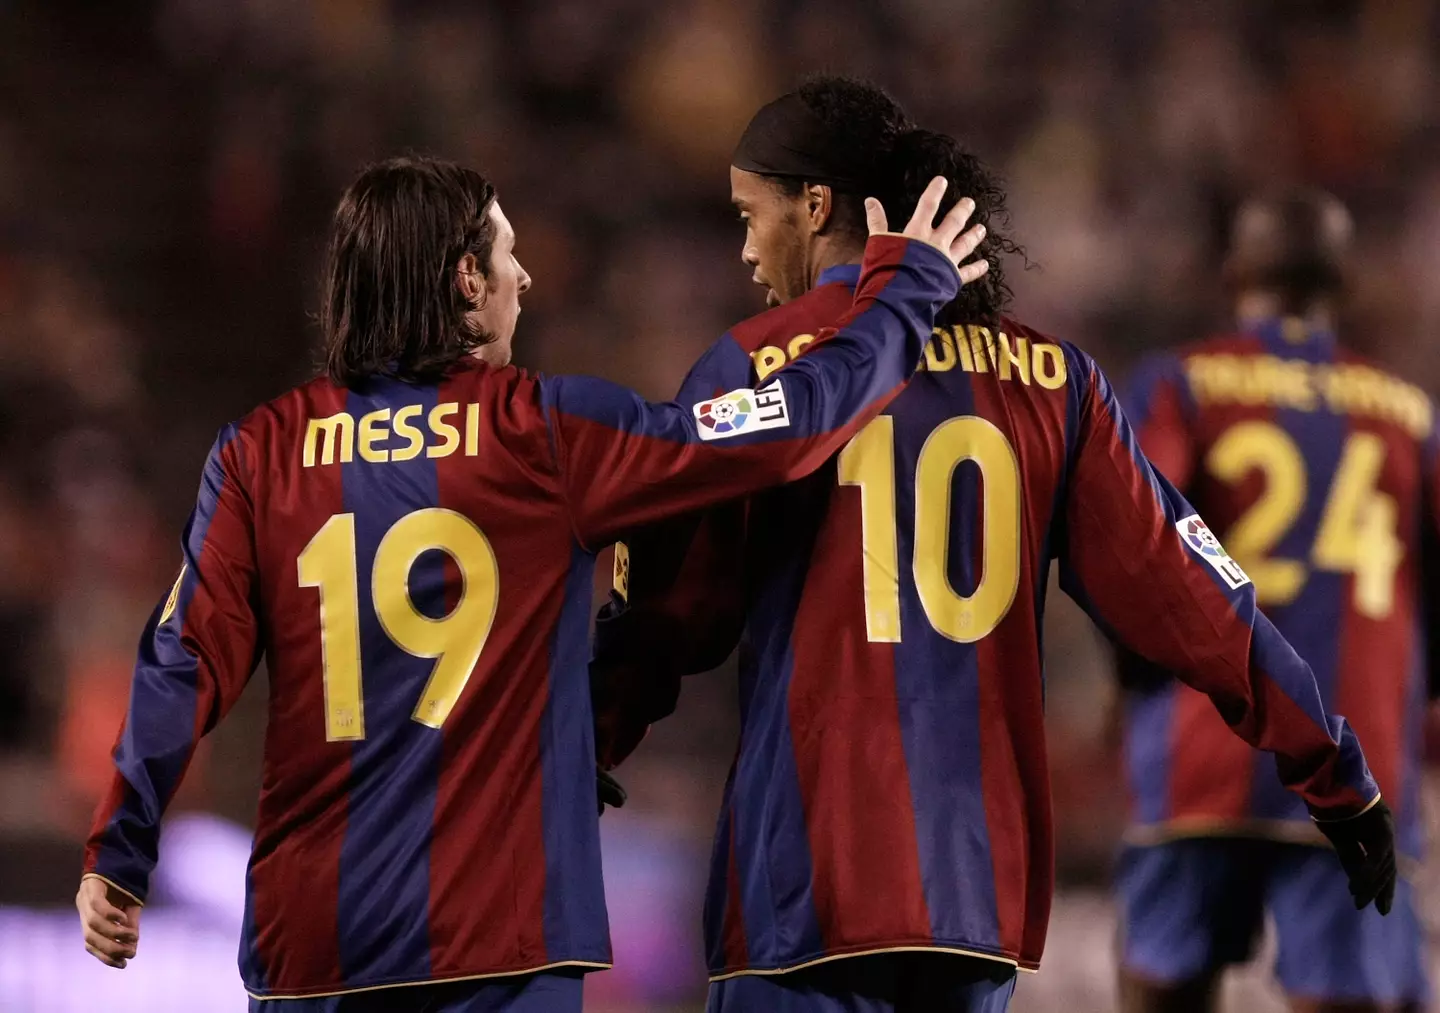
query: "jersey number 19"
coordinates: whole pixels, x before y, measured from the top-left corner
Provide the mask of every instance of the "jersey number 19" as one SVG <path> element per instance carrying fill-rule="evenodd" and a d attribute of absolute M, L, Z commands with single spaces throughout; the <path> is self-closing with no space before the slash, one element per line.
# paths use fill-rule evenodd
<path fill-rule="evenodd" d="M 426 508 L 407 514 L 392 525 L 381 540 L 375 556 L 370 590 L 375 612 L 385 633 L 398 647 L 417 657 L 437 659 L 411 718 L 436 729 L 445 721 L 473 672 L 493 624 L 498 600 L 499 570 L 489 539 L 468 518 L 450 509 Z M 354 513 L 332 515 L 297 557 L 299 586 L 319 588 L 322 661 L 328 741 L 359 740 L 365 737 L 359 616 L 359 589 Z M 454 561 L 461 574 L 460 598 L 446 616 L 435 620 L 417 610 L 410 596 L 409 574 L 419 555 L 441 549 Z"/>

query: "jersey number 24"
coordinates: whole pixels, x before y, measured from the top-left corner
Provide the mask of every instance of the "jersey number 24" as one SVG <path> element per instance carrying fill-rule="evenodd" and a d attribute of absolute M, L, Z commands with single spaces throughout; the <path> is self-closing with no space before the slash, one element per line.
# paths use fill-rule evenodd
<path fill-rule="evenodd" d="M 1398 508 L 1393 497 L 1378 491 L 1377 484 L 1385 459 L 1385 443 L 1376 433 L 1354 432 L 1345 440 L 1308 561 L 1270 554 L 1299 518 L 1307 498 L 1308 475 L 1303 454 L 1287 431 L 1271 422 L 1252 420 L 1231 425 L 1210 448 L 1205 463 L 1211 475 L 1228 484 L 1239 484 L 1256 468 L 1264 475 L 1264 489 L 1253 505 L 1238 518 L 1225 537 L 1228 548 L 1253 578 L 1260 606 L 1286 605 L 1298 596 L 1309 577 L 1309 569 L 1353 574 L 1353 603 L 1357 612 L 1372 619 L 1386 618 L 1393 609 L 1395 576 L 1404 550 L 1396 535 Z"/>

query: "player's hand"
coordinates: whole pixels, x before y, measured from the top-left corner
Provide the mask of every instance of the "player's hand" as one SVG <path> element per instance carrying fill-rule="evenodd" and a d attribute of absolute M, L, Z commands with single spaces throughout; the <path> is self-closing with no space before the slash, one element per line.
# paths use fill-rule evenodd
<path fill-rule="evenodd" d="M 1388 914 L 1392 905 L 1397 879 L 1397 867 L 1394 818 L 1387 805 L 1382 800 L 1360 815 L 1340 820 L 1315 819 L 1316 825 L 1332 843 L 1349 880 L 1349 888 L 1357 910 L 1372 902 L 1381 915 Z"/>
<path fill-rule="evenodd" d="M 977 224 L 968 230 L 962 231 L 975 210 L 975 202 L 967 197 L 961 198 L 937 225 L 935 219 L 948 185 L 944 177 L 936 176 L 922 195 L 910 220 L 901 234 L 909 238 L 925 242 L 941 250 L 959 269 L 962 285 L 974 282 L 988 272 L 988 262 L 981 258 L 965 263 L 985 237 L 986 231 L 984 224 Z M 889 232 L 887 217 L 879 200 L 866 197 L 865 204 L 869 235 Z"/>
<path fill-rule="evenodd" d="M 76 899 L 86 950 L 103 963 L 116 968 L 124 968 L 128 960 L 136 956 L 139 933 L 140 904 L 126 894 L 98 878 L 92 876 L 82 879 Z"/>
<path fill-rule="evenodd" d="M 626 790 L 608 772 L 597 766 L 597 806 L 598 814 L 603 816 L 606 806 L 619 809 L 625 804 L 627 797 Z"/>

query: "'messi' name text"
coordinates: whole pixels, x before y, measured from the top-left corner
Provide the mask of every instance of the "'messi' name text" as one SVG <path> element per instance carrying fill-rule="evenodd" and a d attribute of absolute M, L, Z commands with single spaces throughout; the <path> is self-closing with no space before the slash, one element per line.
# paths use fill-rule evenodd
<path fill-rule="evenodd" d="M 395 409 L 385 408 L 364 414 L 357 420 L 348 412 L 308 420 L 302 453 L 302 466 L 307 467 L 353 462 L 357 452 L 362 461 L 377 463 L 408 461 L 424 454 L 430 458 L 444 458 L 460 451 L 466 456 L 478 455 L 480 408 L 478 403 L 440 403 L 426 411 L 424 405 L 412 404 Z"/>

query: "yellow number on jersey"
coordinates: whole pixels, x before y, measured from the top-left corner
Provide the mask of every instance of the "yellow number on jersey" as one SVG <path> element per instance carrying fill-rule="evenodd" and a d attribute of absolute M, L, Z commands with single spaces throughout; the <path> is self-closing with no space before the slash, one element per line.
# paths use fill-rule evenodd
<path fill-rule="evenodd" d="M 389 639 L 409 654 L 437 660 L 412 716 L 415 721 L 437 729 L 445 721 L 473 672 L 492 626 L 498 601 L 499 575 L 495 553 L 482 532 L 464 515 L 440 508 L 426 508 L 401 517 L 382 538 L 374 562 L 371 593 L 377 616 Z M 334 514 L 304 548 L 298 559 L 299 586 L 320 588 L 323 675 L 328 741 L 360 740 L 365 737 L 361 675 L 358 590 L 354 514 Z M 452 557 L 461 573 L 462 587 L 457 605 L 443 618 L 433 619 L 415 609 L 409 590 L 409 573 L 420 554 L 437 549 Z"/>
<path fill-rule="evenodd" d="M 1212 475 L 1232 485 L 1242 481 L 1252 468 L 1260 468 L 1266 484 L 1260 498 L 1237 521 L 1225 539 L 1229 549 L 1255 581 L 1258 602 L 1263 606 L 1288 604 L 1297 597 L 1309 576 L 1305 561 L 1273 557 L 1268 554 L 1292 527 L 1302 508 L 1308 490 L 1303 456 L 1292 438 L 1276 424 L 1250 420 L 1231 427 L 1215 442 L 1205 461 Z M 1394 577 L 1405 551 L 1396 534 L 1397 508 L 1394 498 L 1376 490 L 1385 455 L 1384 442 L 1373 433 L 1357 432 L 1347 438 L 1326 502 L 1320 526 L 1310 554 L 1310 564 L 1318 570 L 1354 574 L 1353 603 L 1360 614 L 1379 619 L 1390 615 L 1394 601 Z"/>
<path fill-rule="evenodd" d="M 1373 433 L 1354 433 L 1345 444 L 1311 555 L 1316 568 L 1354 574 L 1353 602 L 1358 613 L 1376 619 L 1387 617 L 1394 607 L 1394 578 L 1405 551 L 1397 536 L 1397 505 L 1394 498 L 1375 489 L 1386 455 L 1383 441 Z"/>
<path fill-rule="evenodd" d="M 977 416 L 961 416 L 945 421 L 928 436 L 917 461 L 916 474 L 913 573 L 922 608 L 935 631 L 956 642 L 971 643 L 991 633 L 1008 612 L 1018 591 L 1020 567 L 1020 472 L 1015 452 L 997 426 Z M 863 588 L 868 638 L 872 643 L 901 641 L 893 425 L 893 418 L 881 414 L 852 439 L 837 460 L 840 483 L 860 486 L 862 511 Z M 982 572 L 972 595 L 959 595 L 949 582 L 948 567 L 954 470 L 964 461 L 974 461 L 981 471 L 983 525 Z"/>
<path fill-rule="evenodd" d="M 1296 598 L 1308 577 L 1303 561 L 1271 557 L 1270 552 L 1298 518 L 1305 502 L 1307 481 L 1304 459 L 1298 447 L 1284 430 L 1269 422 L 1247 420 L 1230 428 L 1213 444 L 1205 462 L 1212 475 L 1229 484 L 1239 484 L 1252 469 L 1258 468 L 1264 473 L 1264 492 L 1252 507 L 1238 519 L 1224 539 L 1226 547 L 1254 581 L 1260 605 L 1282 605 Z"/>
<path fill-rule="evenodd" d="M 319 588 L 323 681 L 328 741 L 360 740 L 365 737 L 360 668 L 361 653 L 354 514 L 345 513 L 331 516 L 298 556 L 299 586 Z"/>
<path fill-rule="evenodd" d="M 901 641 L 894 466 L 893 417 L 881 414 L 864 427 L 846 446 L 837 458 L 839 484 L 860 486 L 861 491 L 862 537 L 862 575 L 867 633 L 869 642 L 897 642 Z"/>

